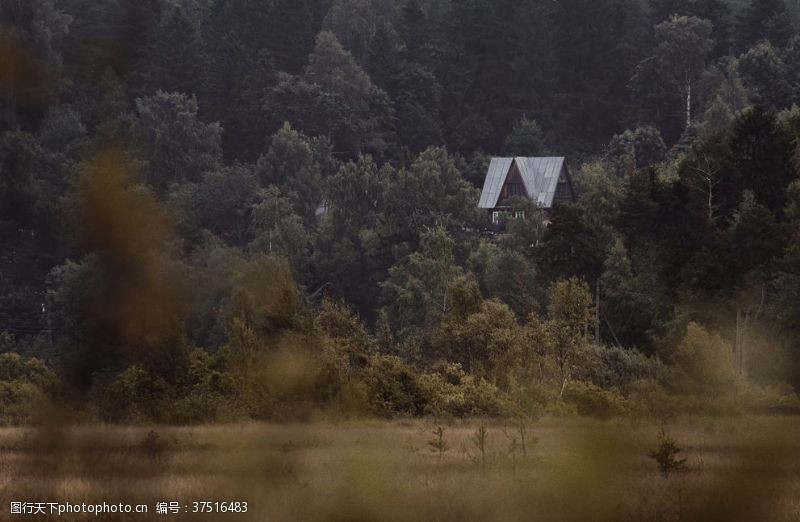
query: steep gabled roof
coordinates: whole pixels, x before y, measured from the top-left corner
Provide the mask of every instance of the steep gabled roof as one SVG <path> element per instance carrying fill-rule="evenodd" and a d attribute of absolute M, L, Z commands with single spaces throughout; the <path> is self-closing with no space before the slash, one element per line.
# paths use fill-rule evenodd
<path fill-rule="evenodd" d="M 487 175 L 478 208 L 491 209 L 496 207 L 503 187 L 505 183 L 512 164 L 516 163 L 529 197 L 544 207 L 548 208 L 552 206 L 561 172 L 564 166 L 565 157 L 518 157 L 514 158 L 492 158 Z"/>
<path fill-rule="evenodd" d="M 479 208 L 495 208 L 502 189 L 513 161 L 513 158 L 492 158 L 487 174 L 479 205 Z"/>

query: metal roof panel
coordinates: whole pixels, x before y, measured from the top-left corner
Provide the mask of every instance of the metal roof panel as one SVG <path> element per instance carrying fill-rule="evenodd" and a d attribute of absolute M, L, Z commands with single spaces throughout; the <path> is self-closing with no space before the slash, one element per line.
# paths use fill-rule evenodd
<path fill-rule="evenodd" d="M 512 163 L 516 163 L 526 189 L 530 198 L 547 208 L 552 206 L 559 179 L 565 162 L 565 157 L 518 157 L 514 158 L 492 158 L 487 174 L 480 202 L 479 207 L 488 209 L 495 208 Z"/>
<path fill-rule="evenodd" d="M 482 192 L 479 207 L 489 209 L 496 207 L 499 197 L 502 188 L 513 160 L 512 158 L 492 158 Z"/>

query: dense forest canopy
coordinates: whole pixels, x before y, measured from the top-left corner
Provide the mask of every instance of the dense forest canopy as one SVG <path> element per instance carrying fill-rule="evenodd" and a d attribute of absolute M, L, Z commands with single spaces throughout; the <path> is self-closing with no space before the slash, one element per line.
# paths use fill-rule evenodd
<path fill-rule="evenodd" d="M 10 421 L 25 418 L 24 402 L 43 394 L 67 396 L 74 407 L 108 420 L 144 419 L 186 422 L 238 417 L 268 418 L 319 406 L 389 415 L 492 414 L 572 406 L 582 412 L 663 411 L 668 403 L 694 409 L 710 397 L 725 405 L 781 409 L 800 405 L 792 388 L 800 381 L 800 3 L 784 0 L 194 0 L 0 0 L 0 354 L 0 382 Z M 539 156 L 564 155 L 574 171 L 579 201 L 544 211 L 522 197 L 516 203 L 526 216 L 496 225 L 476 205 L 491 155 Z"/>

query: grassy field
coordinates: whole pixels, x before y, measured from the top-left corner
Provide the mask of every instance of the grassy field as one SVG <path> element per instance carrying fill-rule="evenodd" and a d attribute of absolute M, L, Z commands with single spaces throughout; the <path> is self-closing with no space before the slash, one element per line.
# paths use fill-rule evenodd
<path fill-rule="evenodd" d="M 357 422 L 179 428 L 81 427 L 34 430 L 15 428 L 0 430 L 0 520 L 122 520 L 395 521 L 530 520 L 731 521 L 800 520 L 800 419 L 788 417 L 687 419 L 664 426 L 683 449 L 687 470 L 664 477 L 648 454 L 657 447 L 660 426 L 634 422 L 548 419 L 526 424 L 525 448 L 518 425 L 487 422 L 483 453 L 477 435 L 480 420 L 443 424 L 444 451 L 440 454 L 431 444 L 438 424 L 432 421 Z M 43 516 L 9 515 L 12 501 L 148 504 L 150 514 Z M 192 513 L 196 502 L 248 502 L 248 513 Z M 156 502 L 179 502 L 180 514 L 156 515 Z"/>

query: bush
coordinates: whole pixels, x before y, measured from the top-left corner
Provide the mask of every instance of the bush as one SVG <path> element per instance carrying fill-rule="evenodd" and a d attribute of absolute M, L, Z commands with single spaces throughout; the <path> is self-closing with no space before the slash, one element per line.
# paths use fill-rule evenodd
<path fill-rule="evenodd" d="M 384 417 L 429 415 L 439 417 L 459 417 L 482 416 L 498 417 L 508 415 L 513 411 L 512 405 L 506 396 L 493 384 L 466 374 L 459 364 L 447 364 L 440 367 L 438 372 L 419 374 L 396 357 L 380 356 L 371 358 L 371 363 L 364 375 L 364 382 L 371 407 L 373 413 Z"/>
<path fill-rule="evenodd" d="M 17 425 L 27 423 L 31 421 L 35 405 L 45 401 L 46 397 L 40 388 L 32 384 L 16 380 L 14 381 L 0 381 L 0 425 Z"/>
<path fill-rule="evenodd" d="M 14 353 L 0 354 L 0 424 L 7 425 L 27 423 L 31 421 L 37 403 L 44 403 L 55 388 L 58 382 L 54 373 L 39 359 L 24 357 Z"/>
<path fill-rule="evenodd" d="M 684 381 L 683 391 L 715 396 L 722 395 L 732 390 L 739 380 L 734 368 L 732 347 L 718 334 L 712 334 L 696 323 L 689 323 L 685 337 L 677 349 L 675 358 L 678 368 L 683 371 Z M 676 374 L 676 378 L 681 376 Z"/>
<path fill-rule="evenodd" d="M 132 366 L 123 372 L 109 385 L 105 389 L 100 400 L 100 415 L 101 419 L 114 422 L 128 421 L 133 422 L 143 422 L 162 421 L 169 417 L 168 400 L 172 395 L 172 390 L 169 384 L 162 378 L 154 375 L 139 366 Z"/>
<path fill-rule="evenodd" d="M 170 449 L 170 443 L 162 437 L 154 430 L 150 430 L 142 439 L 137 446 L 146 456 L 152 460 L 160 460 Z"/>
<path fill-rule="evenodd" d="M 759 414 L 784 414 L 795 415 L 800 413 L 800 399 L 790 385 L 776 385 L 769 387 L 759 387 L 753 386 L 749 387 L 743 391 L 743 400 L 746 402 L 748 411 Z"/>
<path fill-rule="evenodd" d="M 568 383 L 563 398 L 565 402 L 574 406 L 579 415 L 602 418 L 610 418 L 616 416 L 625 414 L 628 410 L 627 406 L 624 399 L 619 393 L 609 390 L 605 390 L 593 384 L 580 381 Z"/>
<path fill-rule="evenodd" d="M 501 417 L 514 413 L 510 402 L 507 398 L 497 387 L 483 379 L 478 380 L 471 378 L 462 386 L 464 399 L 460 409 L 453 412 L 456 416 L 465 417 L 478 416 Z"/>
<path fill-rule="evenodd" d="M 425 374 L 419 377 L 420 384 L 426 391 L 425 395 L 429 400 L 425 407 L 424 414 L 440 417 L 448 416 L 457 417 L 485 416 L 498 417 L 510 414 L 513 408 L 507 397 L 495 386 L 482 379 L 477 379 L 473 376 L 466 374 L 459 363 L 440 365 L 436 373 Z"/>
<path fill-rule="evenodd" d="M 648 455 L 656 462 L 660 471 L 667 477 L 672 473 L 684 470 L 686 467 L 686 459 L 681 459 L 676 456 L 683 450 L 678 445 L 675 440 L 668 436 L 662 428 L 659 434 L 659 443 L 657 448 Z"/>
<path fill-rule="evenodd" d="M 645 379 L 661 380 L 665 369 L 662 362 L 656 358 L 651 358 L 635 349 L 628 349 L 611 346 L 593 346 L 589 351 L 589 360 L 581 374 L 581 379 L 606 389 L 613 388 L 621 388 L 634 381 Z"/>
<path fill-rule="evenodd" d="M 40 359 L 24 357 L 16 353 L 5 353 L 0 356 L 0 381 L 16 381 L 28 383 L 44 391 L 49 391 L 56 385 L 57 379 L 55 375 Z"/>
<path fill-rule="evenodd" d="M 676 412 L 675 400 L 667 394 L 663 387 L 657 381 L 650 379 L 641 379 L 629 383 L 625 388 L 630 413 L 638 417 L 649 417 L 657 419 L 665 420 L 674 416 Z"/>
<path fill-rule="evenodd" d="M 246 417 L 246 412 L 239 408 L 227 397 L 215 392 L 196 389 L 168 404 L 162 412 L 163 419 L 169 423 L 181 425 L 194 425 L 206 423 L 242 420 Z"/>
<path fill-rule="evenodd" d="M 414 416 L 421 415 L 425 410 L 426 405 L 430 402 L 430 398 L 420 383 L 416 372 L 397 357 L 389 356 L 378 356 L 372 358 L 364 376 L 364 380 L 369 392 L 371 408 L 374 414 L 385 417 L 402 416 Z"/>
<path fill-rule="evenodd" d="M 674 410 L 680 414 L 714 416 L 722 417 L 740 415 L 746 412 L 746 401 L 740 396 L 733 392 L 727 395 L 718 396 L 708 395 L 704 395 L 697 393 L 672 395 L 671 400 L 674 405 Z"/>

